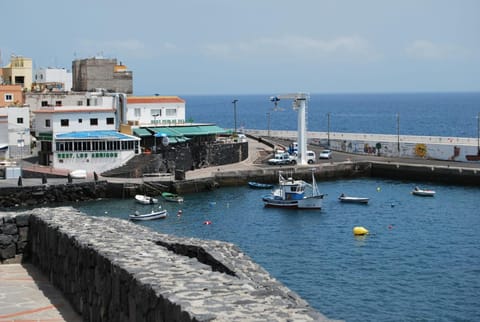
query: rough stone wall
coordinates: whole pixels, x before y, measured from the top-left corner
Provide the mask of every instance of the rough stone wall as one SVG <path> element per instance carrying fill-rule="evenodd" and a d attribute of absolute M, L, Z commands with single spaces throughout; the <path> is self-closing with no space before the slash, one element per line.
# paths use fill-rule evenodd
<path fill-rule="evenodd" d="M 11 216 L 0 216 L 0 262 L 5 263 L 11 261 L 15 261 L 15 257 L 22 257 L 23 254 L 27 245 L 29 224 L 29 219 L 30 215 L 26 214 L 21 215 Z"/>
<path fill-rule="evenodd" d="M 106 181 L 99 181 L 97 182 L 89 182 L 69 184 L 51 185 L 46 184 L 44 185 L 19 187 L 4 187 L 0 189 L 0 208 L 25 207 L 31 207 L 53 203 L 74 202 L 103 198 L 107 197 L 107 188 L 108 186 Z"/>
<path fill-rule="evenodd" d="M 41 208 L 18 214 L 3 214 L 4 221 L 15 222 L 11 217 L 29 218 L 28 251 L 30 260 L 45 273 L 56 287 L 60 289 L 85 321 L 293 321 L 327 321 L 325 317 L 313 309 L 297 295 L 277 281 L 235 246 L 229 243 L 188 238 L 180 238 L 154 232 L 140 225 L 121 219 L 86 216 L 71 208 Z"/>

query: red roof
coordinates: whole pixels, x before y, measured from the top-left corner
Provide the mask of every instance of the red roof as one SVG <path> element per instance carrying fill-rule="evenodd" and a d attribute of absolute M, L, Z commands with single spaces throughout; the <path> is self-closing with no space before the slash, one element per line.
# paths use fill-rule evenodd
<path fill-rule="evenodd" d="M 141 97 L 135 96 L 129 96 L 131 97 L 127 97 L 127 103 L 133 104 L 148 103 L 185 103 L 185 101 L 177 96 L 145 96 Z"/>

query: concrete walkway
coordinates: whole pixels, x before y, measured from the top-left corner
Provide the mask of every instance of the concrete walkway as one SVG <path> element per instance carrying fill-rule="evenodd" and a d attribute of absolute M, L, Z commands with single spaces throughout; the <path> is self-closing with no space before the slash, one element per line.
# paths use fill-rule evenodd
<path fill-rule="evenodd" d="M 58 290 L 54 288 L 45 276 L 36 268 L 30 264 L 4 264 L 0 266 L 0 322 L 30 322 L 35 321 L 39 322 L 43 321 L 54 322 L 60 321 L 75 322 L 79 322 L 83 319 L 75 312 L 71 306 Z"/>

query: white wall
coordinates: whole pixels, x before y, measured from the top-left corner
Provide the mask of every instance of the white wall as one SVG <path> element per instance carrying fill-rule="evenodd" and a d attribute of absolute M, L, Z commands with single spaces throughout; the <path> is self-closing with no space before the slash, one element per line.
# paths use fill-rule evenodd
<path fill-rule="evenodd" d="M 152 125 L 156 124 L 160 125 L 175 124 L 181 124 L 185 123 L 185 104 L 177 103 L 133 103 L 128 103 L 127 108 L 127 121 L 137 122 L 141 125 Z M 168 115 L 168 110 L 175 110 L 177 115 Z M 139 109 L 140 115 L 135 115 L 135 109 Z M 153 115 L 158 113 L 161 115 L 157 117 L 153 117 Z"/>

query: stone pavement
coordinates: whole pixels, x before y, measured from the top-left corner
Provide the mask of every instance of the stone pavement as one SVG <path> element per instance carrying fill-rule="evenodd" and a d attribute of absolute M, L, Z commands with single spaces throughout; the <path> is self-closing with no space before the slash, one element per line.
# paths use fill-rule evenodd
<path fill-rule="evenodd" d="M 54 288 L 45 276 L 36 268 L 30 264 L 4 264 L 0 266 L 0 322 L 30 322 L 35 321 L 40 322 L 44 321 L 53 322 L 58 322 L 62 321 L 71 322 L 79 322 L 83 319 L 75 312 L 67 301 L 58 290 Z"/>

